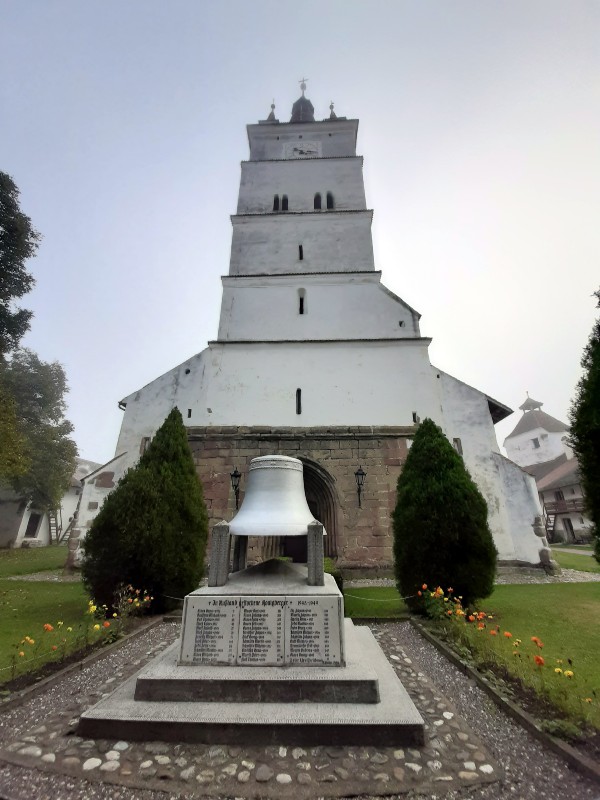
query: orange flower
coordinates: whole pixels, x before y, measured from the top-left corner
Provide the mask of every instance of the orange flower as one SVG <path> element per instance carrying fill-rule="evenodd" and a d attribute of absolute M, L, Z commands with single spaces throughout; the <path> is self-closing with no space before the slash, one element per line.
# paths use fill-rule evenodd
<path fill-rule="evenodd" d="M 535 655 L 534 658 L 535 664 L 540 667 L 544 666 L 545 663 L 544 658 L 538 655 Z"/>
<path fill-rule="evenodd" d="M 485 624 L 481 622 L 479 622 L 477 626 L 477 627 L 479 630 L 483 630 L 485 628 Z"/>
<path fill-rule="evenodd" d="M 110 622 L 108 621 L 104 621 L 103 623 L 103 627 L 106 628 L 110 627 Z"/>
<path fill-rule="evenodd" d="M 53 631 L 54 629 L 52 625 L 47 623 L 43 625 L 43 629 L 48 632 Z"/>
<path fill-rule="evenodd" d="M 54 651 L 56 651 L 58 649 L 56 645 L 53 645 L 51 649 Z"/>
<path fill-rule="evenodd" d="M 512 633 L 508 632 L 509 631 L 504 631 L 504 637 L 508 638 L 512 638 Z"/>
<path fill-rule="evenodd" d="M 452 587 L 449 587 L 447 590 L 448 593 L 453 593 L 453 591 L 454 591 Z"/>
<path fill-rule="evenodd" d="M 475 617 L 473 614 L 470 614 L 468 617 L 469 622 L 474 622 L 476 618 Z"/>
<path fill-rule="evenodd" d="M 531 637 L 531 641 L 539 648 L 543 648 L 543 644 L 540 639 L 536 636 L 532 636 L 534 637 Z"/>
<path fill-rule="evenodd" d="M 423 590 L 427 590 L 427 584 L 424 583 L 421 588 Z"/>
<path fill-rule="evenodd" d="M 421 597 L 422 595 L 422 593 L 420 589 L 417 593 L 417 596 Z"/>
<path fill-rule="evenodd" d="M 497 630 L 495 629 L 493 629 L 489 631 L 489 633 L 490 635 L 495 636 L 497 635 Z"/>
<path fill-rule="evenodd" d="M 446 612 L 448 616 L 451 616 L 453 613 L 451 609 L 450 609 Z"/>
<path fill-rule="evenodd" d="M 26 654 L 22 651 L 20 651 L 18 655 L 20 656 L 18 657 L 24 657 L 25 655 Z"/>

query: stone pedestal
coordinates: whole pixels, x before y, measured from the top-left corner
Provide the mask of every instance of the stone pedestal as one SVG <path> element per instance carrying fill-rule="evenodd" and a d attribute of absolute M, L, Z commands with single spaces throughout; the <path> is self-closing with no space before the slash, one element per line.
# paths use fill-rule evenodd
<path fill-rule="evenodd" d="M 206 586 L 185 597 L 181 639 L 79 719 L 78 734 L 87 738 L 124 738 L 132 740 L 161 740 L 226 744 L 252 742 L 277 745 L 364 745 L 387 746 L 419 745 L 424 743 L 424 722 L 368 628 L 357 628 L 343 617 L 343 599 L 332 577 L 325 574 L 322 585 L 310 585 L 307 566 L 274 560 L 230 574 L 226 585 Z"/>

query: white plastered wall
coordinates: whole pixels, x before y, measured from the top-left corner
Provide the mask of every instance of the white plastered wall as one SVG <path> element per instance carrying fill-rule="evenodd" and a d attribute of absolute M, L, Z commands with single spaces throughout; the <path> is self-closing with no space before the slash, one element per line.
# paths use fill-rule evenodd
<path fill-rule="evenodd" d="M 572 451 L 563 439 L 569 434 L 566 430 L 559 432 L 547 432 L 544 428 L 539 427 L 505 439 L 504 444 L 508 457 L 513 461 L 521 466 L 529 466 L 553 460 L 566 452 L 568 459 L 573 457 Z M 539 447 L 535 447 L 533 439 L 538 439 Z"/>
<path fill-rule="evenodd" d="M 300 276 L 223 278 L 223 294 L 218 339 L 223 340 L 277 340 L 387 338 L 403 338 L 419 336 L 418 315 L 386 289 L 380 282 L 380 272 L 354 275 L 325 274 Z M 299 300 L 302 291 L 304 314 L 299 314 Z"/>

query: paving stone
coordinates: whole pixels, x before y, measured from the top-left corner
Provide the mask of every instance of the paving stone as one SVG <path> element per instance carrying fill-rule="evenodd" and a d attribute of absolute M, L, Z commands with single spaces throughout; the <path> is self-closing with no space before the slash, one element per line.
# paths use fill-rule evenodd
<path fill-rule="evenodd" d="M 398 760 L 402 760 L 405 758 L 405 754 L 403 749 L 396 749 L 393 754 L 395 759 Z"/>
<path fill-rule="evenodd" d="M 273 776 L 274 772 L 270 767 L 264 764 L 259 764 L 256 770 L 255 777 L 256 781 L 261 782 L 266 782 L 270 780 Z"/>
<path fill-rule="evenodd" d="M 370 759 L 372 763 L 380 765 L 388 762 L 389 758 L 385 755 L 381 753 L 375 753 Z"/>
<path fill-rule="evenodd" d="M 319 782 L 337 782 L 338 779 L 337 776 L 331 773 L 325 773 L 318 778 Z"/>
<path fill-rule="evenodd" d="M 165 754 L 169 752 L 169 747 L 166 743 L 158 742 L 149 742 L 144 745 L 144 749 L 147 753 L 156 754 Z"/>
<path fill-rule="evenodd" d="M 334 767 L 334 769 L 335 774 L 341 779 L 343 780 L 347 780 L 349 778 L 349 774 L 348 770 L 342 767 L 338 766 Z"/>
<path fill-rule="evenodd" d="M 247 770 L 243 770 L 238 773 L 237 778 L 238 782 L 242 783 L 246 783 L 250 780 L 251 775 L 250 771 Z"/>
<path fill-rule="evenodd" d="M 180 772 L 180 778 L 185 781 L 189 781 L 193 777 L 195 773 L 195 769 L 197 768 L 193 765 L 185 769 Z"/>
<path fill-rule="evenodd" d="M 107 761 L 100 766 L 100 770 L 106 772 L 115 772 L 120 769 L 120 762 L 115 760 L 111 761 Z"/>
<path fill-rule="evenodd" d="M 122 740 L 117 742 L 113 745 L 113 750 L 118 750 L 116 751 L 122 752 L 128 749 L 130 745 L 129 744 L 128 742 Z"/>
<path fill-rule="evenodd" d="M 156 755 L 155 758 L 156 763 L 162 766 L 170 764 L 171 760 L 170 756 L 166 755 Z"/>
<path fill-rule="evenodd" d="M 20 755 L 30 756 L 37 757 L 41 757 L 43 752 L 42 748 L 38 746 L 34 745 L 29 745 L 18 751 Z"/>
<path fill-rule="evenodd" d="M 41 760 L 47 763 L 55 763 L 56 759 L 56 755 L 53 753 L 47 753 L 43 755 L 42 754 Z"/>
<path fill-rule="evenodd" d="M 405 777 L 405 771 L 403 768 L 399 767 L 394 767 L 393 770 L 393 774 L 395 779 L 401 782 L 404 781 Z"/>
<path fill-rule="evenodd" d="M 416 774 L 420 773 L 422 769 L 422 765 L 414 763 L 406 763 L 406 767 Z"/>
<path fill-rule="evenodd" d="M 302 772 L 297 775 L 297 782 L 304 785 L 311 783 L 312 779 L 310 775 L 309 776 L 306 772 Z"/>
<path fill-rule="evenodd" d="M 75 767 L 81 765 L 81 759 L 75 756 L 68 756 L 63 759 L 62 764 L 67 767 Z"/>
<path fill-rule="evenodd" d="M 468 771 L 462 770 L 464 771 L 459 771 L 458 776 L 460 778 L 464 780 L 472 780 L 477 778 L 478 776 L 476 772 Z"/>
<path fill-rule="evenodd" d="M 494 771 L 493 767 L 489 764 L 484 764 L 479 767 L 480 771 L 485 774 L 492 774 Z"/>
<path fill-rule="evenodd" d="M 472 761 L 465 761 L 464 764 L 464 769 L 471 772 L 476 770 L 476 766 L 474 762 Z"/>
<path fill-rule="evenodd" d="M 140 765 L 140 770 L 148 769 L 153 766 L 154 761 L 150 760 L 145 760 L 147 761 L 143 761 Z"/>
<path fill-rule="evenodd" d="M 284 784 L 282 785 L 288 784 L 292 782 L 292 776 L 286 773 L 280 773 L 276 775 L 276 781 L 280 784 Z"/>
<path fill-rule="evenodd" d="M 225 767 L 221 770 L 222 772 L 223 773 L 227 775 L 232 776 L 236 775 L 236 774 L 238 770 L 238 765 L 234 763 L 231 763 Z"/>
<path fill-rule="evenodd" d="M 113 749 L 109 751 L 105 754 L 105 758 L 109 761 L 119 761 L 120 759 L 120 752 Z"/>
<path fill-rule="evenodd" d="M 388 774 L 381 772 L 383 773 L 378 773 L 374 775 L 374 780 L 379 781 L 377 782 L 385 783 L 389 782 L 390 778 Z"/>
<path fill-rule="evenodd" d="M 102 764 L 102 760 L 96 757 L 87 759 L 84 763 L 82 767 L 84 771 L 90 771 L 97 768 Z"/>
<path fill-rule="evenodd" d="M 243 760 L 242 759 L 241 764 L 246 770 L 250 770 L 250 771 L 254 770 L 255 766 L 255 762 L 253 761 L 247 760 Z"/>
<path fill-rule="evenodd" d="M 302 757 L 307 755 L 307 751 L 299 747 L 292 749 L 292 756 L 294 760 L 297 760 Z"/>

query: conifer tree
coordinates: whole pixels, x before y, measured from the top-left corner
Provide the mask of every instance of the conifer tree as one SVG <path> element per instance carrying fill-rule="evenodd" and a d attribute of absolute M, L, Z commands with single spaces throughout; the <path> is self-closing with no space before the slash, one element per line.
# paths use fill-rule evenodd
<path fill-rule="evenodd" d="M 570 443 L 579 461 L 583 492 L 586 500 L 586 507 L 594 526 L 593 532 L 595 537 L 595 557 L 600 563 L 600 316 L 595 323 L 583 353 L 581 364 L 584 372 L 577 386 L 576 394 L 570 413 L 571 430 L 570 435 Z M 594 293 L 600 309 L 600 289 Z"/>
<path fill-rule="evenodd" d="M 197 588 L 202 577 L 208 526 L 208 521 L 201 485 L 196 472 L 180 412 L 176 407 L 170 413 L 136 466 L 126 473 L 116 488 L 107 498 L 84 541 L 83 580 L 96 604 L 111 607 L 116 590 L 123 585 L 145 590 L 153 596 L 151 610 L 156 614 L 177 605 L 180 598 Z"/>
<path fill-rule="evenodd" d="M 397 502 L 393 517 L 395 571 L 398 588 L 402 596 L 411 598 L 406 603 L 416 611 L 422 606 L 415 596 L 423 582 L 430 587 L 452 588 L 456 596 L 462 596 L 464 604 L 487 597 L 493 589 L 497 555 L 487 520 L 487 505 L 464 465 L 462 458 L 454 449 L 440 428 L 431 419 L 425 419 L 418 429 L 397 484 Z"/>

